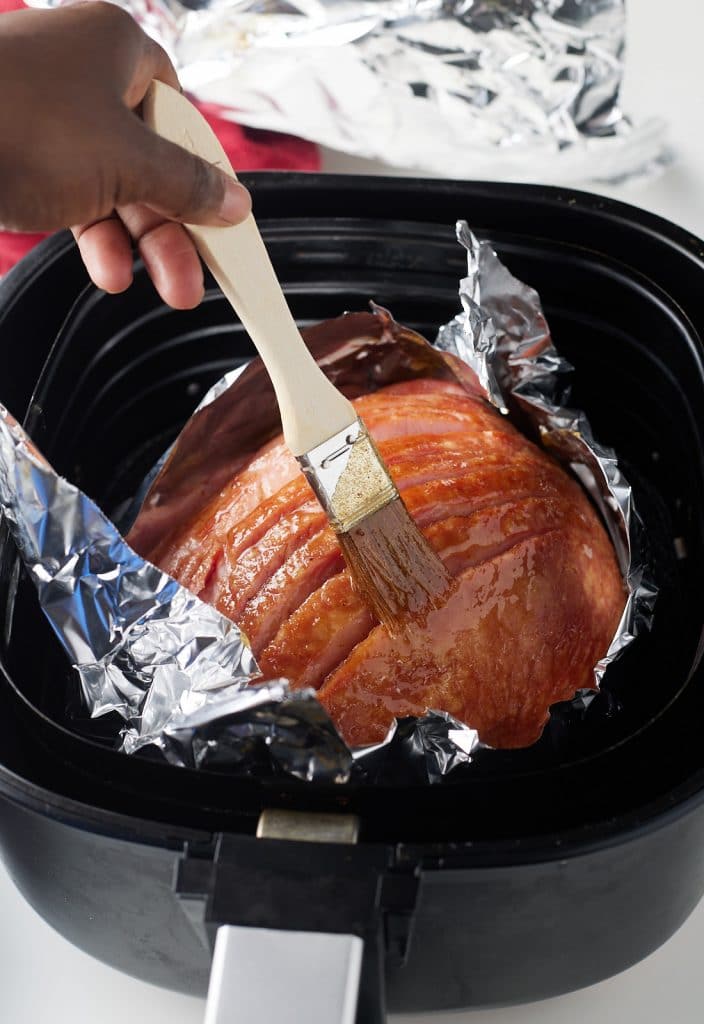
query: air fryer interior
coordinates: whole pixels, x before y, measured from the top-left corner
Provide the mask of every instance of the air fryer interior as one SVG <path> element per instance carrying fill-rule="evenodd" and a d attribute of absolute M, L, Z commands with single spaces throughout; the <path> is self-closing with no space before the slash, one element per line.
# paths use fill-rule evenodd
<path fill-rule="evenodd" d="M 87 721 L 77 702 L 77 682 L 38 607 L 33 587 L 22 574 L 14 597 L 10 582 L 12 557 L 6 556 L 1 585 L 7 616 L 2 658 L 12 689 L 5 695 L 21 707 L 44 756 L 55 760 L 64 786 L 114 809 L 191 825 L 250 821 L 264 805 L 357 809 L 367 838 L 414 840 L 532 838 L 572 830 L 594 835 L 617 815 L 640 815 L 677 787 L 696 787 L 703 758 L 699 724 L 704 707 L 701 673 L 696 668 L 703 604 L 697 586 L 704 571 L 702 425 L 704 387 L 697 334 L 687 315 L 702 284 L 702 264 L 689 283 L 663 241 L 658 259 L 620 209 L 587 244 L 578 219 L 599 221 L 584 196 L 570 199 L 532 189 L 408 183 L 405 194 L 399 183 L 331 182 L 260 176 L 254 198 L 267 243 L 298 322 L 304 325 L 366 306 L 371 298 L 428 338 L 458 310 L 457 284 L 464 271 L 464 253 L 454 239 L 453 218 L 464 217 L 493 242 L 509 269 L 540 292 L 556 344 L 575 367 L 573 404 L 587 410 L 597 438 L 615 448 L 632 483 L 648 536 L 651 570 L 660 589 L 654 624 L 608 672 L 603 689 L 583 715 L 561 706 L 540 742 L 528 750 L 487 754 L 437 787 L 420 786 L 400 770 L 375 787 L 318 787 L 281 778 L 262 782 L 170 767 L 155 760 L 127 757 L 112 750 L 115 721 Z M 174 313 L 161 304 L 139 263 L 129 293 L 114 298 L 88 288 L 78 297 L 41 374 L 28 420 L 32 435 L 56 468 L 96 499 L 107 512 L 117 516 L 207 388 L 228 369 L 253 355 L 251 345 L 224 300 L 213 287 L 198 310 Z M 284 202 L 291 182 L 299 204 Z M 61 275 L 61 260 L 46 272 Z"/>

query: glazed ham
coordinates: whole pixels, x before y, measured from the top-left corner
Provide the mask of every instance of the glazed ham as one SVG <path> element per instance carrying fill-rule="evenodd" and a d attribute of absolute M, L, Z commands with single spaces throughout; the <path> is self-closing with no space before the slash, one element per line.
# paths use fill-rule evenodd
<path fill-rule="evenodd" d="M 315 687 L 345 740 L 353 746 L 381 741 L 395 718 L 441 709 L 474 727 L 485 742 L 496 747 L 526 746 L 539 738 L 551 704 L 572 697 L 578 688 L 592 686 L 594 664 L 606 653 L 624 607 L 625 593 L 613 550 L 599 518 L 579 486 L 565 472 L 488 405 L 453 382 L 423 379 L 390 385 L 353 403 L 372 434 L 411 515 L 454 579 L 446 601 L 411 628 L 389 629 L 377 622 L 346 567 L 335 536 L 313 494 L 280 437 L 266 445 L 208 503 L 143 554 L 234 621 L 246 632 L 265 678 L 286 677 L 294 687 Z"/>

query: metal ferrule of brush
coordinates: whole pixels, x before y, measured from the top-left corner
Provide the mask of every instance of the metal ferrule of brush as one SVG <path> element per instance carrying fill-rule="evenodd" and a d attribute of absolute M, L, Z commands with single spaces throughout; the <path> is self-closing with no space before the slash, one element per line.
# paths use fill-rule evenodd
<path fill-rule="evenodd" d="M 336 533 L 346 533 L 399 496 L 396 488 L 362 420 L 358 419 L 297 459 Z"/>

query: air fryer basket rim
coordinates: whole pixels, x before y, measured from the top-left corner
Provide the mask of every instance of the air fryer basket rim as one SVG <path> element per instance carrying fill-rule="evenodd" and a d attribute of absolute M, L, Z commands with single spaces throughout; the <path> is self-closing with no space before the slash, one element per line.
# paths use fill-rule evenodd
<path fill-rule="evenodd" d="M 437 194 L 452 197 L 468 189 L 477 199 L 483 196 L 515 198 L 518 193 L 532 204 L 544 202 L 552 207 L 564 207 L 568 213 L 588 212 L 601 218 L 634 226 L 672 244 L 701 262 L 704 257 L 704 241 L 688 230 L 661 216 L 630 203 L 581 189 L 516 182 L 496 182 L 480 179 L 474 180 L 288 171 L 249 171 L 238 174 L 239 180 L 253 192 L 255 202 L 258 193 L 274 192 L 290 195 L 290 191 L 317 191 L 323 186 L 334 192 L 344 191 L 345 186 L 353 184 L 356 189 L 367 192 L 399 194 L 431 190 Z M 35 277 L 37 272 L 75 244 L 69 231 L 61 230 L 41 240 L 0 280 L 1 311 L 9 296 L 20 291 Z"/>
<path fill-rule="evenodd" d="M 704 804 L 704 768 L 696 777 L 647 806 L 595 827 L 591 825 L 520 840 L 510 839 L 397 843 L 395 848 L 407 850 L 407 856 L 421 859 L 429 868 L 441 866 L 449 870 L 474 867 L 519 865 L 571 859 L 637 842 L 643 837 L 666 829 Z M 127 814 L 82 801 L 33 783 L 0 763 L 0 796 L 30 811 L 65 825 L 118 839 L 177 850 L 191 843 L 195 848 L 209 846 L 216 832 L 228 833 L 227 828 L 217 830 L 192 827 L 179 823 Z M 253 835 L 257 820 L 255 816 L 248 830 L 235 830 L 239 835 Z M 387 840 L 374 845 L 389 846 Z M 366 843 L 363 833 L 359 842 Z"/>

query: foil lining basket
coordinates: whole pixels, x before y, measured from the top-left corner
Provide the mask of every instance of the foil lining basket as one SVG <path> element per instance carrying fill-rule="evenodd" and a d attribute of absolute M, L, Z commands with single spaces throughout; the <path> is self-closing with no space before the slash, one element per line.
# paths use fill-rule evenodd
<path fill-rule="evenodd" d="M 93 717 L 116 711 L 125 720 L 120 745 L 127 754 L 155 746 L 172 764 L 211 767 L 249 774 L 287 773 L 305 780 L 333 782 L 376 778 L 390 760 L 411 776 L 433 782 L 471 761 L 483 744 L 475 729 L 438 710 L 393 724 L 384 742 L 371 748 L 348 749 L 312 690 L 290 691 L 285 680 L 262 680 L 254 657 L 238 627 L 137 555 L 91 500 L 52 469 L 5 409 L 0 413 L 0 503 L 26 567 L 37 588 L 40 604 L 78 673 L 84 700 Z M 456 234 L 468 253 L 468 275 L 459 285 L 463 311 L 439 330 L 435 346 L 420 366 L 414 352 L 414 375 L 424 375 L 449 352 L 464 383 L 505 412 L 520 414 L 551 452 L 570 467 L 599 506 L 612 538 L 629 594 L 625 610 L 607 654 L 594 669 L 594 689 L 578 691 L 574 704 L 586 708 L 608 665 L 650 620 L 655 596 L 641 556 L 639 520 L 615 454 L 596 443 L 583 413 L 563 406 L 564 378 L 570 368 L 554 349 L 537 293 L 511 276 L 487 242 L 479 242 L 461 221 Z M 238 384 L 248 370 L 239 368 L 217 384 L 198 407 L 202 410 Z M 370 345 L 363 357 L 354 352 L 355 373 L 380 356 Z M 387 356 L 404 332 L 400 327 L 383 352 L 387 366 L 399 362 Z M 334 353 L 327 353 L 326 368 L 334 380 L 335 369 Z M 263 405 L 249 384 L 249 400 Z"/>

